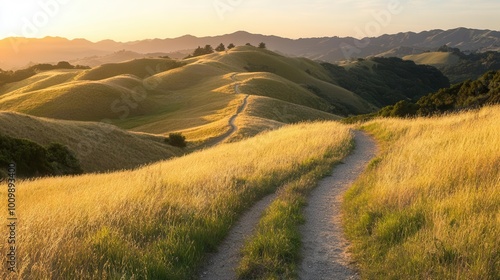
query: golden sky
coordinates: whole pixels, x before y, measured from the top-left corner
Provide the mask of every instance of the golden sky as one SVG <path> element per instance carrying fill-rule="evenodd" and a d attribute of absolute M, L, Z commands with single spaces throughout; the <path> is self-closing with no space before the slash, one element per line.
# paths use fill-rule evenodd
<path fill-rule="evenodd" d="M 130 41 L 149 38 L 172 38 L 188 34 L 199 36 L 220 35 L 242 30 L 250 32 L 294 38 L 306 37 L 345 36 L 362 37 L 410 31 L 416 32 L 433 29 L 446 29 L 462 27 L 499 30 L 500 22 L 498 15 L 500 8 L 500 0 L 488 0 L 469 1 L 461 0 L 283 0 L 161 0 L 106 0 L 0 0 L 0 39 L 12 36 L 41 38 L 47 36 L 59 36 L 71 39 L 84 38 L 94 41 L 109 39 L 120 41 Z"/>

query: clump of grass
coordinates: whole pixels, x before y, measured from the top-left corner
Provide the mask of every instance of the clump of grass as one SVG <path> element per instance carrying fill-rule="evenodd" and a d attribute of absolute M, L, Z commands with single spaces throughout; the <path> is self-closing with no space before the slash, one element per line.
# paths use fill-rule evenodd
<path fill-rule="evenodd" d="M 238 269 L 239 279 L 287 279 L 296 278 L 297 269 L 296 265 L 299 260 L 301 243 L 300 238 L 299 225 L 304 221 L 302 209 L 306 202 L 306 198 L 309 193 L 316 185 L 318 180 L 329 173 L 333 165 L 337 163 L 348 154 L 352 146 L 352 136 L 347 128 L 337 124 L 339 132 L 333 140 L 337 145 L 320 159 L 313 160 L 316 164 L 303 164 L 297 176 L 281 187 L 277 198 L 265 212 L 259 223 L 256 232 L 246 243 L 243 250 L 243 257 Z"/>
<path fill-rule="evenodd" d="M 134 170 L 105 174 L 90 174 L 81 176 L 48 178 L 18 182 L 17 197 L 20 222 L 18 226 L 18 273 L 10 275 L 22 279 L 127 279 L 131 278 L 154 279 L 189 279 L 194 277 L 205 253 L 213 251 L 243 210 L 278 187 L 319 166 L 326 155 L 337 149 L 339 135 L 344 135 L 344 127 L 329 122 L 291 126 L 236 143 L 223 145 Z M 0 242 L 0 251 L 6 251 L 7 242 Z M 0 270 L 0 279 L 8 277 L 6 270 Z M 0 197 L 6 197 L 5 189 L 0 189 Z M 1 212 L 0 219 L 6 219 L 6 213 Z"/>
<path fill-rule="evenodd" d="M 352 241 L 354 255 L 359 264 L 363 277 L 369 279 L 500 279 L 500 244 L 498 240 L 500 233 L 500 133 L 498 126 L 500 107 L 496 106 L 481 110 L 436 118 L 421 118 L 410 120 L 392 119 L 374 120 L 364 125 L 365 129 L 372 133 L 383 143 L 384 151 L 381 156 L 373 161 L 367 172 L 345 195 L 344 212 L 344 222 L 348 236 Z"/>

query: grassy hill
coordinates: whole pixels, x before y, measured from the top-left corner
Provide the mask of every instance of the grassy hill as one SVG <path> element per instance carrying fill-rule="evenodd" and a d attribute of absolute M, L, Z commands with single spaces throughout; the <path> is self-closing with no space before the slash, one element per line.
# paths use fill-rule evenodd
<path fill-rule="evenodd" d="M 450 86 L 448 79 L 434 67 L 423 65 L 417 65 L 410 61 L 404 61 L 398 58 L 383 58 L 375 57 L 368 59 L 360 59 L 340 66 L 327 63 L 323 63 L 323 65 L 330 75 L 333 80 L 339 85 L 354 92 L 366 100 L 379 107 L 390 105 L 402 100 L 415 100 L 427 94 Z"/>
<path fill-rule="evenodd" d="M 349 151 L 351 136 L 348 128 L 332 121 L 313 124 L 301 124 L 287 127 L 236 143 L 222 145 L 182 157 L 143 167 L 133 171 L 65 177 L 50 178 L 18 182 L 17 196 L 19 201 L 18 210 L 22 215 L 23 222 L 18 225 L 17 232 L 23 239 L 18 251 L 19 260 L 17 277 L 35 279 L 87 279 L 91 278 L 108 279 L 141 277 L 151 279 L 189 279 L 197 276 L 196 272 L 205 254 L 214 250 L 242 211 L 267 194 L 275 191 L 283 185 L 297 181 L 304 175 L 319 169 L 328 171 L 333 163 L 337 162 Z M 0 269 L 0 278 L 7 279 L 9 271 Z M 6 251 L 7 242 L 0 242 L 0 250 Z M 1 188 L 0 195 L 6 197 L 6 188 Z M 0 213 L 0 219 L 6 219 L 6 211 Z"/>
<path fill-rule="evenodd" d="M 367 123 L 362 126 L 378 138 L 384 148 L 380 156 L 372 162 L 369 170 L 345 196 L 345 225 L 353 247 L 354 256 L 360 267 L 362 277 L 368 279 L 500 279 L 500 244 L 497 239 L 500 234 L 500 132 L 498 124 L 500 117 L 500 107 L 496 106 L 475 111 L 435 118 L 397 119 L 380 119 Z"/>
<path fill-rule="evenodd" d="M 469 79 L 473 80 L 477 79 L 485 73 L 489 71 L 496 71 L 500 70 L 500 52 L 490 51 L 482 53 L 474 53 L 466 54 L 462 52 L 457 48 L 452 48 L 447 46 L 443 46 L 436 52 L 430 52 L 414 55 L 405 56 L 403 59 L 407 60 L 411 60 L 418 64 L 425 64 L 434 66 L 449 78 L 451 83 L 454 84 L 463 82 Z"/>
<path fill-rule="evenodd" d="M 126 74 L 133 75 L 141 79 L 146 78 L 155 74 L 179 67 L 181 67 L 183 64 L 175 60 L 158 58 L 142 58 L 120 63 L 115 63 L 105 64 L 84 72 L 79 78 L 81 80 L 100 80 L 120 75 Z"/>
<path fill-rule="evenodd" d="M 46 147 L 53 143 L 59 143 L 67 147 L 77 158 L 84 172 L 102 172 L 110 170 L 117 170 L 134 168 L 152 162 L 166 159 L 184 154 L 183 150 L 165 144 L 164 137 L 126 132 L 113 126 L 100 123 L 65 121 L 41 118 L 17 113 L 0 111 L 0 134 L 22 139 L 27 139 Z"/>
<path fill-rule="evenodd" d="M 496 104 L 500 103 L 500 71 L 491 71 L 474 81 L 469 80 L 424 96 L 414 103 L 403 101 L 397 103 L 393 106 L 388 106 L 383 108 L 376 114 L 372 114 L 372 116 L 378 115 L 385 117 L 397 117 L 426 116 L 479 108 L 486 105 Z"/>
<path fill-rule="evenodd" d="M 64 120 L 87 121 L 105 121 L 131 131 L 165 135 L 171 132 L 184 132 L 189 141 L 206 142 L 223 134 L 229 129 L 228 120 L 233 115 L 246 94 L 269 97 L 280 101 L 310 108 L 311 114 L 300 113 L 304 117 L 293 118 L 293 122 L 311 120 L 317 110 L 347 114 L 370 111 L 374 108 L 355 94 L 328 82 L 327 72 L 318 64 L 306 59 L 284 57 L 263 49 L 245 46 L 236 48 L 226 53 L 218 53 L 177 61 L 163 58 L 139 59 L 117 64 L 107 64 L 88 70 L 57 70 L 42 72 L 28 79 L 4 85 L 0 89 L 0 109 L 38 116 Z M 252 116 L 264 119 L 260 114 L 267 114 L 256 107 Z M 320 119 L 333 119 L 333 116 Z"/>
<path fill-rule="evenodd" d="M 328 72 L 319 64 L 311 60 L 304 58 L 294 58 L 286 57 L 264 49 L 259 49 L 248 46 L 244 46 L 235 49 L 227 55 L 221 54 L 212 54 L 210 58 L 235 67 L 238 71 L 245 72 L 267 72 L 279 76 L 307 89 L 333 106 L 330 112 L 340 115 L 357 114 L 363 112 L 368 112 L 373 110 L 374 106 L 364 100 L 352 92 L 336 85 L 330 77 Z"/>
<path fill-rule="evenodd" d="M 426 52 L 421 54 L 409 55 L 402 58 L 405 60 L 409 60 L 413 61 L 417 64 L 424 64 L 434 66 L 436 67 L 448 65 L 449 66 L 453 66 L 459 63 L 460 57 L 454 53 L 448 52 Z"/>

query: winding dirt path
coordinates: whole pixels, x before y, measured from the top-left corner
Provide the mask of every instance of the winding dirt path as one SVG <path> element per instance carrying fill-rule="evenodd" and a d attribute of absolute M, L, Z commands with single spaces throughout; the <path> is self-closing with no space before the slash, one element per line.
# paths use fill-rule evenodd
<path fill-rule="evenodd" d="M 244 98 L 242 103 L 238 108 L 236 113 L 230 117 L 228 124 L 230 128 L 228 131 L 221 135 L 211 140 L 202 146 L 207 147 L 209 147 L 214 146 L 223 142 L 231 137 L 237 130 L 238 129 L 236 125 L 235 126 L 235 121 L 239 114 L 245 110 L 248 103 L 249 94 L 248 96 L 247 94 Z M 240 88 L 240 84 L 236 83 L 234 87 L 235 93 L 237 94 L 241 94 Z M 236 81 L 236 75 L 238 74 L 234 74 L 230 77 L 235 83 Z"/>
<path fill-rule="evenodd" d="M 349 265 L 349 260 L 346 251 L 348 244 L 343 235 L 340 216 L 341 196 L 346 189 L 355 181 L 364 170 L 369 161 L 375 156 L 377 148 L 373 138 L 359 131 L 355 131 L 355 148 L 352 154 L 345 158 L 342 164 L 335 167 L 330 177 L 324 178 L 313 191 L 304 210 L 306 222 L 300 229 L 303 243 L 302 254 L 303 260 L 299 268 L 299 278 L 304 280 L 337 279 L 359 279 L 358 275 Z M 272 202 L 276 198 L 276 194 L 271 194 L 258 202 L 240 217 L 220 246 L 217 252 L 210 255 L 206 264 L 200 271 L 200 278 L 204 280 L 226 280 L 237 279 L 235 270 L 241 259 L 240 253 L 246 239 L 252 235 L 264 211 Z"/>
<path fill-rule="evenodd" d="M 343 160 L 343 164 L 336 166 L 330 176 L 323 179 L 312 192 L 308 200 L 308 205 L 304 208 L 305 224 L 301 227 L 302 243 L 302 262 L 299 268 L 299 278 L 304 280 L 337 279 L 359 279 L 359 275 L 349 266 L 349 260 L 346 250 L 348 243 L 343 235 L 341 220 L 341 199 L 342 195 L 364 170 L 371 159 L 375 156 L 377 148 L 373 138 L 359 131 L 355 131 L 355 149 L 352 154 Z"/>
<path fill-rule="evenodd" d="M 272 201 L 276 198 L 276 194 L 271 194 L 258 202 L 253 206 L 240 218 L 219 247 L 217 252 L 208 257 L 208 262 L 201 271 L 200 278 L 205 280 L 229 280 L 238 279 L 235 270 L 241 259 L 240 253 L 246 239 L 253 234 L 262 215 L 265 209 L 268 208 Z"/>

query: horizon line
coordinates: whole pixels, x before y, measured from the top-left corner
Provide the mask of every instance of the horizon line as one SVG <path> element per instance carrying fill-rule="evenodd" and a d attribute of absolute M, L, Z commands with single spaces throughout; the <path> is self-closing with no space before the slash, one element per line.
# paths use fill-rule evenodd
<path fill-rule="evenodd" d="M 179 39 L 185 37 L 192 37 L 200 39 L 203 38 L 207 38 L 220 37 L 224 36 L 233 35 L 237 33 L 246 33 L 252 35 L 259 35 L 269 37 L 276 37 L 293 40 L 310 39 L 335 38 L 352 38 L 360 40 L 366 38 L 375 38 L 387 35 L 395 35 L 407 33 L 419 33 L 437 31 L 446 31 L 462 29 L 474 30 L 483 31 L 493 31 L 500 32 L 500 30 L 486 29 L 464 27 L 462 26 L 448 29 L 436 28 L 427 30 L 417 31 L 402 31 L 395 33 L 385 33 L 375 37 L 365 37 L 359 38 L 351 36 L 343 36 L 333 35 L 302 37 L 294 38 L 272 34 L 254 33 L 249 31 L 243 30 L 238 30 L 230 33 L 213 35 L 197 35 L 187 34 L 175 37 L 170 37 L 158 38 L 160 37 L 138 39 L 127 41 L 121 41 L 109 38 L 105 39 L 97 40 L 93 40 L 81 37 L 76 37 L 72 38 L 55 35 L 49 35 L 42 37 L 32 37 L 12 36 L 0 38 L 0 41 L 11 39 L 27 39 L 29 40 L 38 39 L 42 40 L 48 38 L 54 38 L 65 39 L 69 41 L 85 40 L 92 43 L 98 43 L 106 41 L 112 41 L 118 43 L 129 43 L 141 41 L 154 40 L 172 40 Z"/>

